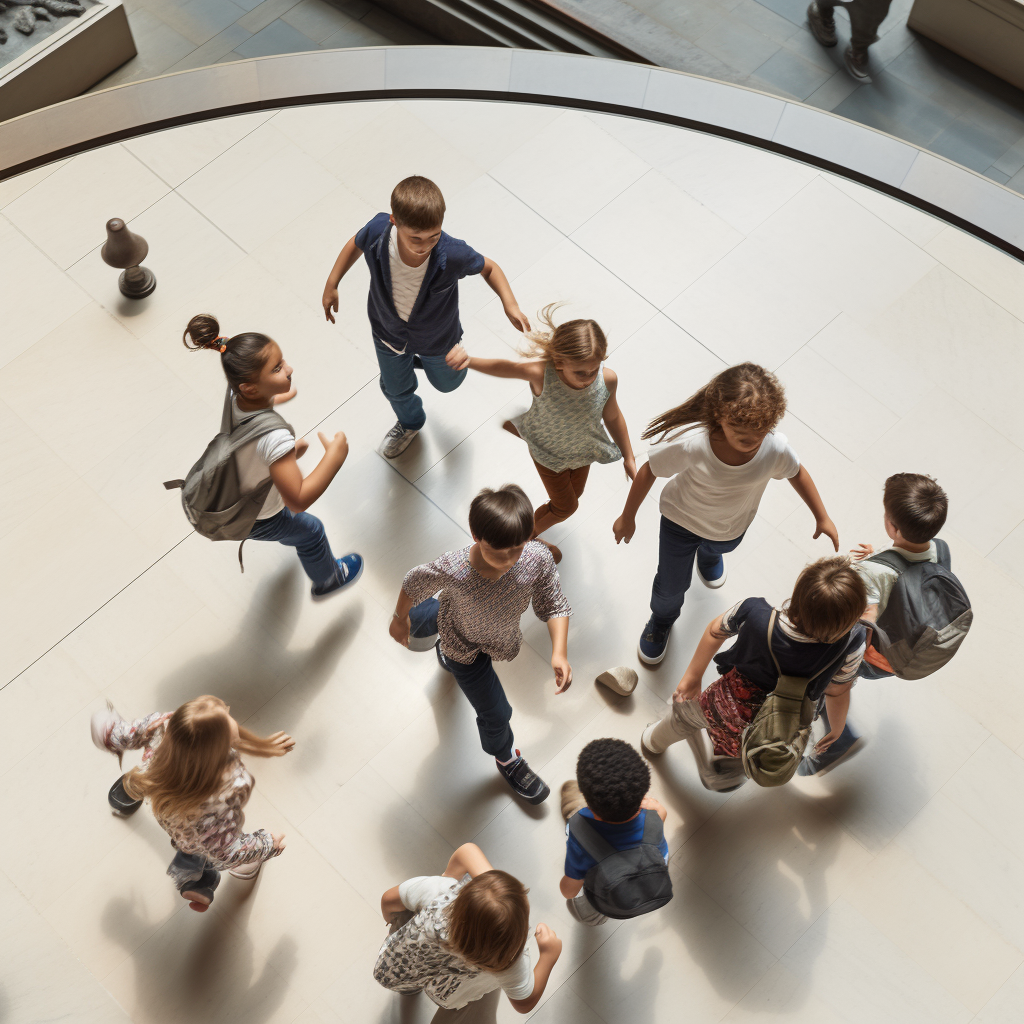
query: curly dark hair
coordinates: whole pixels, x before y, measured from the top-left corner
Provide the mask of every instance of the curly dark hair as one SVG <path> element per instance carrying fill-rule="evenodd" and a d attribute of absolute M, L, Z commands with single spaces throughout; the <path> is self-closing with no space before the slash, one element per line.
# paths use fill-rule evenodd
<path fill-rule="evenodd" d="M 602 820 L 614 823 L 627 821 L 636 815 L 650 787 L 650 771 L 647 764 L 633 746 L 620 739 L 604 738 L 591 741 L 580 752 L 577 763 L 577 782 L 590 810 Z"/>

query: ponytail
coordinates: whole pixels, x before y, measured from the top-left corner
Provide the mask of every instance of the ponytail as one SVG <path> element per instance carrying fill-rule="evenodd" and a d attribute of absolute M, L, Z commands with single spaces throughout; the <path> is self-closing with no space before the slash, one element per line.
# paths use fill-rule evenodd
<path fill-rule="evenodd" d="M 722 421 L 766 434 L 774 428 L 785 414 L 786 402 L 784 389 L 774 374 L 758 365 L 748 362 L 725 369 L 682 404 L 662 414 L 651 422 L 641 436 L 645 441 L 656 437 L 656 441 L 673 440 L 689 427 L 703 425 L 710 431 L 716 430 Z M 676 431 L 671 437 L 667 437 L 670 431 Z"/>
<path fill-rule="evenodd" d="M 221 335 L 218 319 L 210 314 L 198 314 L 190 319 L 183 333 L 183 345 L 193 351 L 206 349 L 218 352 L 221 357 L 222 368 L 232 391 L 238 395 L 242 384 L 256 382 L 266 361 L 265 350 L 272 339 L 262 333 L 248 332 L 229 338 Z"/>

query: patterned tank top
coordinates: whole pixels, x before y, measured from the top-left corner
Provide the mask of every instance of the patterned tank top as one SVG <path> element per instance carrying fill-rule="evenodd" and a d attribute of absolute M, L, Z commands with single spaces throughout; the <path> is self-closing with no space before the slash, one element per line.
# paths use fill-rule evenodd
<path fill-rule="evenodd" d="M 607 434 L 602 419 L 604 408 L 610 394 L 604 379 L 603 366 L 590 386 L 582 389 L 571 388 L 562 382 L 553 365 L 548 363 L 545 370 L 542 394 L 533 397 L 532 405 L 525 413 L 512 420 L 528 445 L 531 456 L 538 463 L 554 473 L 584 467 L 596 462 L 603 464 L 614 462 L 622 458 L 620 450 Z"/>

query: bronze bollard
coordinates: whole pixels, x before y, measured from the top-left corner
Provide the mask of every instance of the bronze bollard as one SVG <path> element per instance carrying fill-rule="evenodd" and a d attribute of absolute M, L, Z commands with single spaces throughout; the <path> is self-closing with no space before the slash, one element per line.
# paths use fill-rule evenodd
<path fill-rule="evenodd" d="M 153 292 L 156 286 L 156 278 L 151 270 L 140 265 L 148 253 L 148 244 L 145 239 L 129 230 L 121 218 L 113 218 L 106 223 L 107 240 L 101 249 L 101 258 L 110 266 L 123 269 L 118 282 L 121 293 L 127 297 L 135 299 L 146 297 Z"/>

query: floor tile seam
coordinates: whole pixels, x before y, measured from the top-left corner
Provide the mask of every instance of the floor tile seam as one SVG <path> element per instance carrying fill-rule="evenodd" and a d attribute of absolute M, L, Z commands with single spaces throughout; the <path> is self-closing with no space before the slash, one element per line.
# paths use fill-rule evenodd
<path fill-rule="evenodd" d="M 975 292 L 1004 311 L 1024 328 L 1024 317 L 1010 309 L 1001 301 L 983 290 L 960 273 L 952 266 L 939 256 L 935 255 L 925 247 L 918 247 L 936 262 L 936 266 L 940 266 L 947 270 Z M 962 232 L 962 229 L 943 221 L 944 229 Z M 989 248 L 1004 256 L 1007 255 L 989 243 L 983 243 Z M 938 237 L 937 234 L 927 245 L 931 245 Z M 974 235 L 970 235 L 971 240 L 977 240 Z M 928 273 L 935 269 L 934 266 Z"/>
<path fill-rule="evenodd" d="M 994 544 L 990 547 L 988 551 L 983 551 L 983 556 L 987 560 L 991 560 L 991 556 L 993 552 L 1017 530 L 1024 524 L 1024 518 L 1021 518 Z"/>
<path fill-rule="evenodd" d="M 69 268 L 63 268 L 28 235 L 6 212 L 15 200 L 0 211 L 0 219 L 4 220 L 11 228 L 21 236 L 30 247 L 54 267 L 61 274 L 67 277 Z M 91 301 L 95 301 L 78 283 L 71 279 L 71 284 Z M 72 317 L 80 310 L 75 311 L 51 329 L 55 330 Z M 29 194 L 33 189 L 48 179 L 44 178 L 23 195 Z"/>

